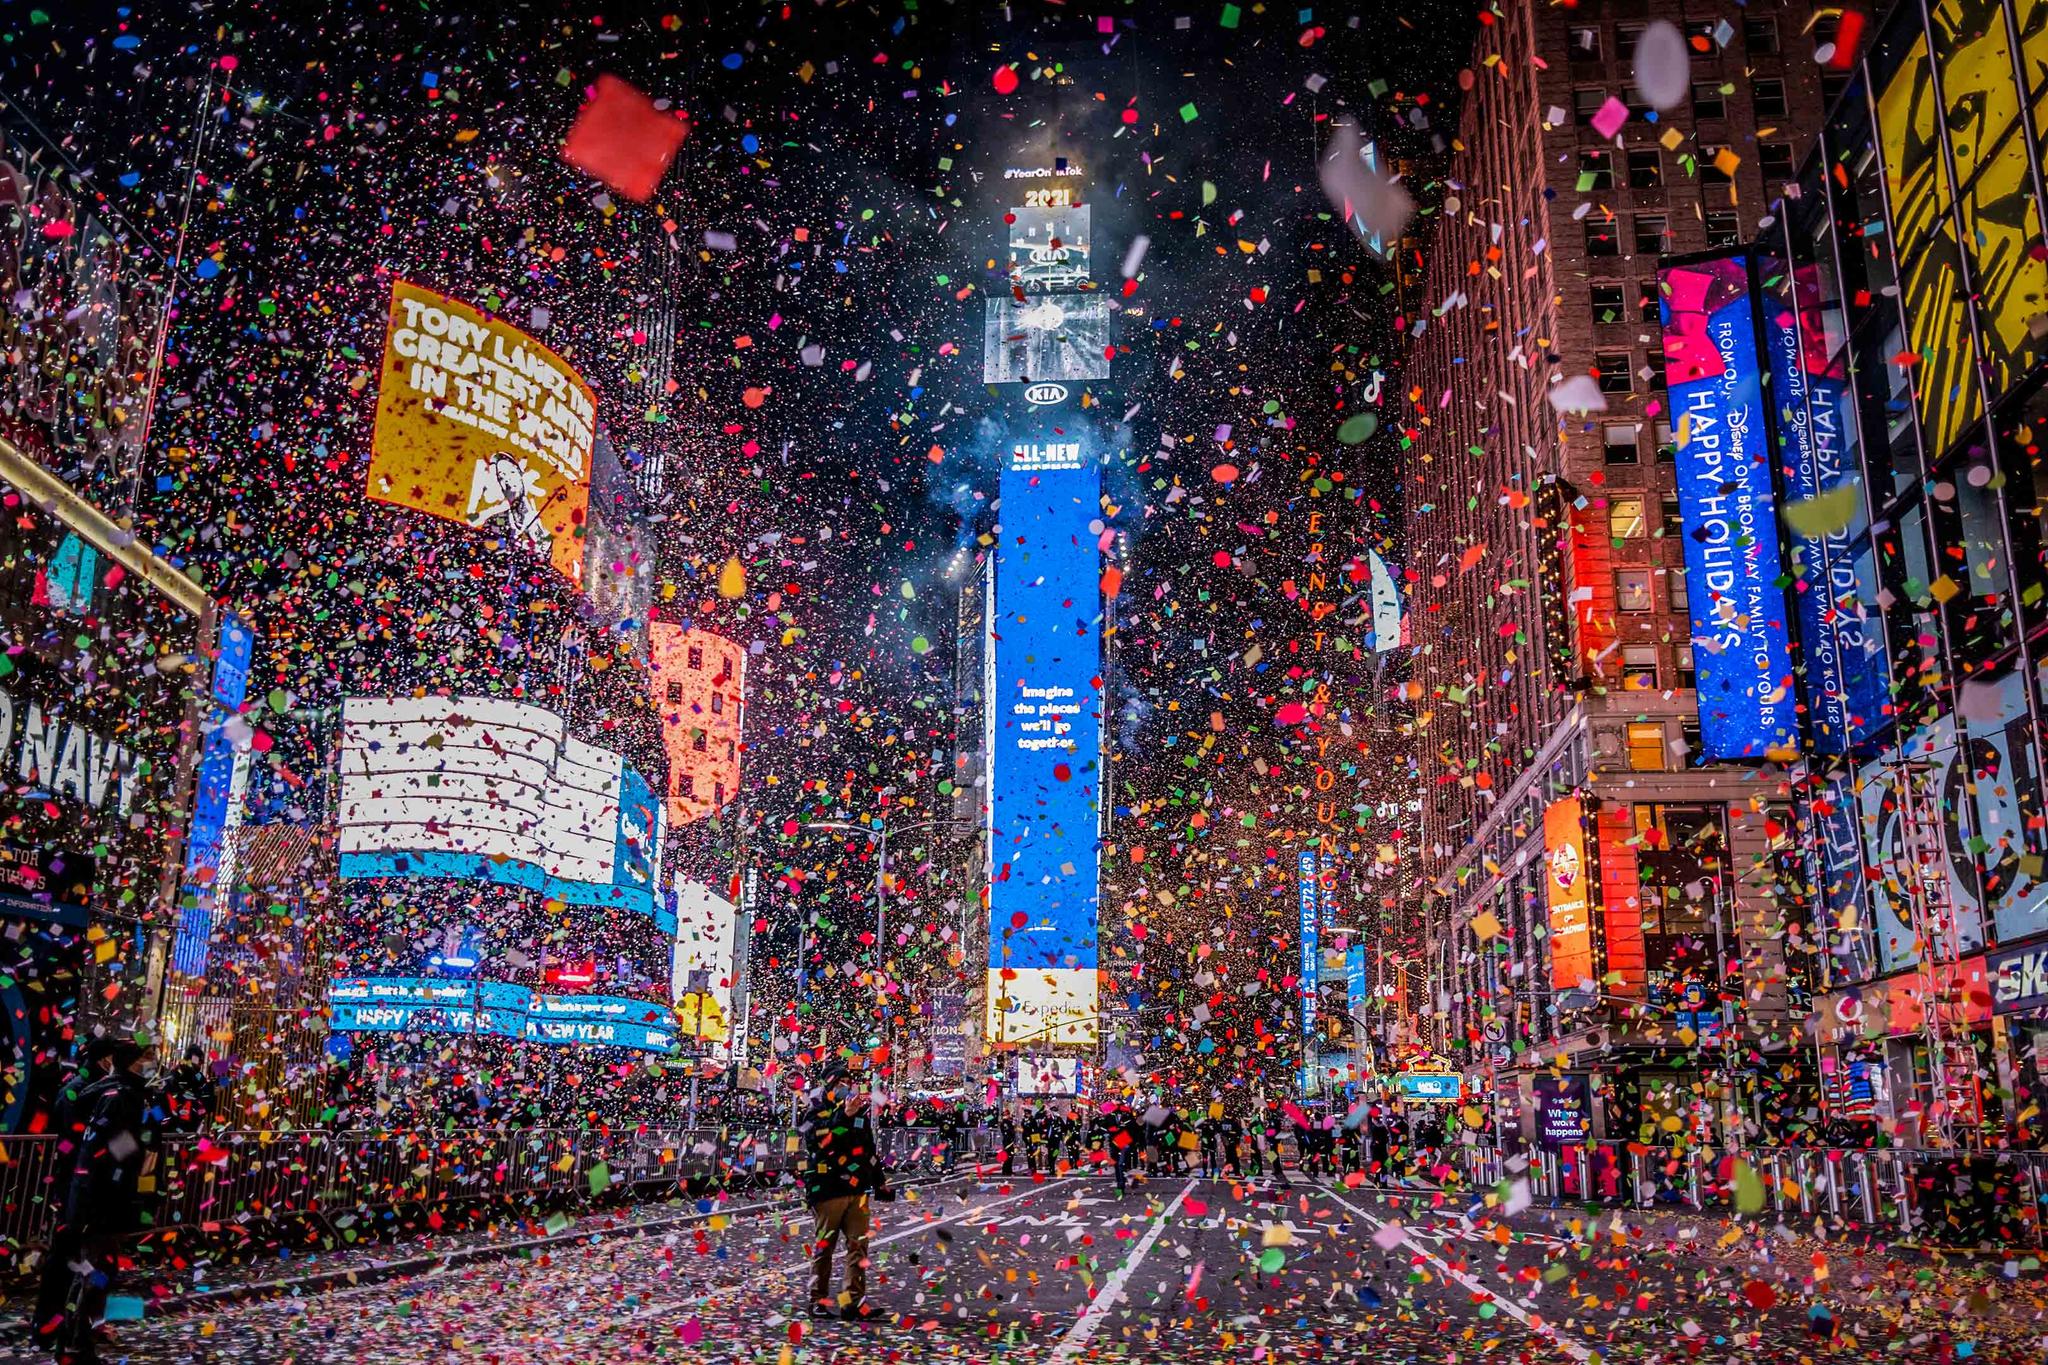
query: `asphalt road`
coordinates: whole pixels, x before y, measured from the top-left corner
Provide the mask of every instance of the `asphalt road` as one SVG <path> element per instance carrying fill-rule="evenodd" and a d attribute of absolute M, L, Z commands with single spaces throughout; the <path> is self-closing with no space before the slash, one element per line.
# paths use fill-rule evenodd
<path fill-rule="evenodd" d="M 1531 1209 L 1499 1221 L 1465 1196 L 1358 1184 L 1153 1178 L 1122 1196 L 1102 1177 L 1022 1177 L 951 1180 L 877 1207 L 869 1302 L 888 1316 L 878 1323 L 814 1322 L 803 1316 L 808 1222 L 793 1210 L 765 1209 L 649 1235 L 614 1234 L 415 1277 L 123 1324 L 107 1361 L 362 1362 L 786 1361 L 1003 1360 L 1038 1365 L 1097 1360 L 1215 1361 L 1692 1360 L 2042 1360 L 2039 1269 L 2006 1283 L 1996 1266 L 1934 1267 L 1836 1248 L 1816 1252 L 1785 1229 L 1742 1232 L 1710 1218 L 1624 1226 Z M 1814 1303 L 1833 1332 L 1814 1333 Z"/>

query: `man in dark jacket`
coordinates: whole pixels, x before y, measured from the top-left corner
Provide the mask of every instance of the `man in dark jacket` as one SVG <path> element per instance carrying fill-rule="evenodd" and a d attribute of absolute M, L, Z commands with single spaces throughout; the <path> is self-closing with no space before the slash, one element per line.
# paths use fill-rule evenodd
<path fill-rule="evenodd" d="M 870 1193 L 887 1202 L 890 1198 L 867 1112 L 868 1096 L 864 1079 L 831 1062 L 818 1077 L 800 1130 L 803 1146 L 802 1176 L 806 1201 L 815 1216 L 810 1314 L 814 1317 L 831 1317 L 836 1306 L 848 1320 L 865 1321 L 879 1315 L 865 1305 Z M 830 1293 L 833 1251 L 844 1240 L 847 1266 L 845 1291 L 836 1299 Z"/>
<path fill-rule="evenodd" d="M 78 1094 L 74 1111 L 80 1123 L 76 1146 L 63 1165 L 69 1175 L 59 1219 L 60 1232 L 47 1256 L 44 1274 L 62 1273 L 67 1280 L 58 1312 L 36 1324 L 37 1338 L 54 1350 L 60 1365 L 94 1365 L 98 1358 L 94 1329 L 113 1286 L 119 1242 L 142 1225 L 141 1180 L 155 1153 L 155 1132 L 161 1116 L 151 1103 L 146 1072 L 151 1060 L 148 1050 L 131 1040 L 117 1040 L 108 1047 L 109 1069 Z"/>
<path fill-rule="evenodd" d="M 187 1048 L 181 1061 L 166 1081 L 164 1099 L 166 1132 L 185 1134 L 197 1133 L 209 1126 L 216 1106 L 215 1088 L 211 1078 L 204 1071 L 205 1052 L 196 1044 Z"/>

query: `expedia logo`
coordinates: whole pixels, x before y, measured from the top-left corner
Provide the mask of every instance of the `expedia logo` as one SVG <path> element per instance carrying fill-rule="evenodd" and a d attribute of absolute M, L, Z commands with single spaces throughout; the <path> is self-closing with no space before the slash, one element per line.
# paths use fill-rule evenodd
<path fill-rule="evenodd" d="M 1063 385 L 1055 383 L 1038 383 L 1028 386 L 1024 391 L 1024 397 L 1028 403 L 1039 406 L 1050 405 L 1066 402 L 1069 390 Z"/>

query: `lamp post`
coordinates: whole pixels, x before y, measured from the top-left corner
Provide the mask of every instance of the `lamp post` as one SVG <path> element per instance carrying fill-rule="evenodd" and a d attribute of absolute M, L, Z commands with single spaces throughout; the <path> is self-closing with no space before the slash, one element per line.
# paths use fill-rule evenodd
<path fill-rule="evenodd" d="M 862 833 L 876 840 L 877 846 L 877 861 L 875 885 L 874 965 L 878 1038 L 884 1040 L 887 1016 L 883 978 L 883 946 L 886 929 L 886 877 L 888 862 L 888 843 L 891 835 L 950 828 L 979 828 L 973 822 L 947 818 L 893 826 L 879 820 L 872 824 L 853 821 L 807 821 L 799 823 L 798 828 L 804 830 L 840 830 Z M 878 1078 L 871 1073 L 871 1093 L 878 1093 Z"/>

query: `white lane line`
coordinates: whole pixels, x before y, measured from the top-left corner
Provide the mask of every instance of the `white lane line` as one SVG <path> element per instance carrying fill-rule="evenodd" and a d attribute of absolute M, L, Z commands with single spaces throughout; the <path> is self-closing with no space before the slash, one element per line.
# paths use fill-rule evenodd
<path fill-rule="evenodd" d="M 1064 1365 L 1084 1350 L 1100 1324 L 1121 1298 L 1126 1282 L 1149 1252 L 1168 1222 L 1195 1186 L 1196 1180 L 1191 1178 L 1180 1192 L 1156 1217 L 1150 1227 L 1122 1264 L 1118 1266 L 1074 1325 L 1061 1340 L 1050 1358 L 1049 1365 Z"/>
<path fill-rule="evenodd" d="M 1455 1269 L 1419 1242 L 1405 1226 L 1400 1226 L 1401 1242 L 1433 1265 L 1442 1275 L 1455 1281 L 1474 1293 L 1484 1295 L 1524 1327 L 1549 1340 L 1578 1362 L 1590 1362 L 1593 1358 L 1593 1351 L 1560 1335 L 1551 1324 L 1531 1312 L 1508 1294 L 1490 1289 L 1464 1272 Z M 1386 1221 L 1353 1204 L 1334 1191 L 1325 1188 L 1325 1192 L 1335 1201 L 1378 1230 L 1390 1226 Z"/>
<path fill-rule="evenodd" d="M 1072 1177 L 1066 1177 L 968 1208 L 956 1214 L 939 1216 L 870 1240 L 871 1248 L 884 1245 L 974 1217 L 1032 1197 L 1071 1182 Z M 651 1304 L 631 1315 L 628 1321 L 636 1321 L 690 1308 L 712 1297 L 735 1292 L 754 1285 L 762 1273 L 809 1273 L 810 1259 L 807 1253 L 801 1260 L 784 1266 L 761 1265 L 747 1280 L 699 1289 L 688 1301 Z M 794 1210 L 807 1222 L 810 1215 L 809 1209 L 799 1204 Z"/>

